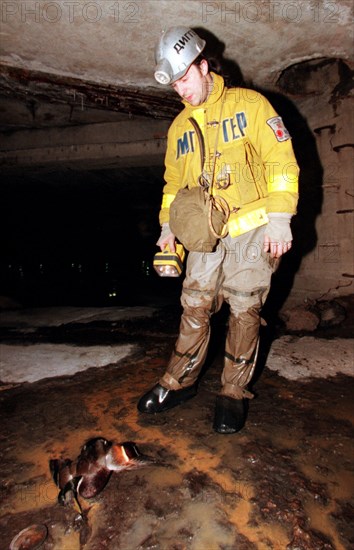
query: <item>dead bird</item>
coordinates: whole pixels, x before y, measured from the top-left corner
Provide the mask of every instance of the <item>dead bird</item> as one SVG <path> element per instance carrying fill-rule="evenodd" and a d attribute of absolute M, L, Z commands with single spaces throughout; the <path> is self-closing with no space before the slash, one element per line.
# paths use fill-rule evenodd
<path fill-rule="evenodd" d="M 78 499 L 78 494 L 77 487 L 81 477 L 76 477 L 76 470 L 75 465 L 71 459 L 51 459 L 49 462 L 49 466 L 54 482 L 60 490 L 58 497 L 58 502 L 62 505 L 68 504 L 69 500 L 73 498 L 75 507 L 81 516 L 83 516 L 83 511 L 80 503 Z"/>
<path fill-rule="evenodd" d="M 88 499 L 97 496 L 104 488 L 113 472 L 120 472 L 124 470 L 135 469 L 156 462 L 151 458 L 141 453 L 134 442 L 115 443 L 100 437 L 90 439 L 84 444 L 79 455 L 75 461 L 68 459 L 51 459 L 49 465 L 53 480 L 60 490 L 58 497 L 58 502 L 63 505 L 67 504 L 69 495 L 74 498 L 74 504 L 82 516 L 83 512 L 78 496 Z"/>

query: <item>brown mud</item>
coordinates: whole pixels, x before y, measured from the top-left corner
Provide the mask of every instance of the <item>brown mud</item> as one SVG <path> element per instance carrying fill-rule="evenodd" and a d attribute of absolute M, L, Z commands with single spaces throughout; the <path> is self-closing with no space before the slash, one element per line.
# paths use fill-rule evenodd
<path fill-rule="evenodd" d="M 39 330 L 28 335 L 2 330 L 3 341 L 29 345 L 34 342 L 64 342 L 79 345 L 106 345 L 133 342 L 138 344 L 138 352 L 119 363 L 70 376 L 43 380 L 37 383 L 6 387 L 0 392 L 1 426 L 0 454 L 1 478 L 0 547 L 7 549 L 14 535 L 31 524 L 45 524 L 49 534 L 41 548 L 60 550 L 154 550 L 285 550 L 347 550 L 354 547 L 353 519 L 354 515 L 353 402 L 354 378 L 342 376 L 305 382 L 290 381 L 262 367 L 252 390 L 257 396 L 250 403 L 246 426 L 239 434 L 219 435 L 212 431 L 214 400 L 218 391 L 222 365 L 220 349 L 211 354 L 208 368 L 201 379 L 197 396 L 179 407 L 158 415 L 141 415 L 135 407 L 139 397 L 155 383 L 164 370 L 178 330 L 178 314 L 165 312 L 153 320 L 70 326 Z M 48 462 L 53 457 L 75 458 L 86 440 L 96 435 L 117 441 L 134 440 L 141 451 L 156 458 L 158 463 L 139 470 L 114 473 L 102 493 L 90 501 L 81 501 L 86 511 L 85 521 L 80 521 L 74 508 L 57 504 L 58 491 L 50 477 Z"/>

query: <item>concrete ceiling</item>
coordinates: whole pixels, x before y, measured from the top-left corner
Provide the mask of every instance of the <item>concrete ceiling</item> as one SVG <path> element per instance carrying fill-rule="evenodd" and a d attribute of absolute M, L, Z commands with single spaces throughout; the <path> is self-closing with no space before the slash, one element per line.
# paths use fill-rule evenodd
<path fill-rule="evenodd" d="M 167 128 L 182 105 L 174 91 L 159 85 L 153 79 L 155 44 L 162 30 L 172 25 L 185 25 L 197 29 L 208 42 L 208 52 L 221 59 L 223 68 L 233 82 L 259 88 L 273 101 L 279 113 L 287 116 L 296 132 L 302 162 L 310 165 L 303 173 L 311 179 L 315 169 L 311 131 L 333 130 L 334 118 L 339 131 L 330 137 L 334 149 L 336 138 L 342 144 L 352 144 L 351 124 L 342 124 L 340 117 L 349 119 L 349 109 L 336 109 L 339 102 L 352 100 L 354 59 L 353 40 L 353 0 L 228 0 L 224 1 L 174 0 L 3 0 L 0 5 L 0 155 L 2 210 L 0 233 L 6 234 L 1 262 L 13 265 L 38 261 L 58 266 L 58 258 L 82 260 L 106 257 L 114 259 L 128 257 L 132 246 L 136 246 L 138 257 L 152 257 L 159 232 L 158 215 L 163 183 L 163 165 Z M 348 128 L 348 138 L 341 133 L 341 128 Z M 339 162 L 330 157 L 323 162 Z"/>
<path fill-rule="evenodd" d="M 172 25 L 186 25 L 197 29 L 207 38 L 210 50 L 223 58 L 225 65 L 233 76 L 241 74 L 245 82 L 262 88 L 275 89 L 280 78 L 288 68 L 308 60 L 325 59 L 341 59 L 351 68 L 354 63 L 353 40 L 353 0 L 277 0 L 243 0 L 222 2 L 154 0 L 56 0 L 45 2 L 34 0 L 13 0 L 2 2 L 0 95 L 1 103 L 1 130 L 119 121 L 128 117 L 141 115 L 170 120 L 179 109 L 179 103 L 173 92 L 157 84 L 153 78 L 155 43 L 162 30 Z"/>

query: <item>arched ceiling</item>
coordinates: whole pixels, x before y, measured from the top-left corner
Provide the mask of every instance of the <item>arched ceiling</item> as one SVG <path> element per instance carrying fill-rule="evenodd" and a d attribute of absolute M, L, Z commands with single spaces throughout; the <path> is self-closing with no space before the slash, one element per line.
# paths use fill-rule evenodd
<path fill-rule="evenodd" d="M 2 256 L 10 264 L 46 257 L 56 265 L 57 256 L 97 259 L 100 253 L 123 258 L 126 250 L 138 242 L 137 254 L 152 256 L 159 231 L 158 218 L 164 168 L 163 164 L 167 129 L 171 119 L 181 108 L 179 99 L 173 90 L 158 85 L 153 78 L 155 44 L 162 30 L 174 25 L 186 25 L 196 29 L 207 40 L 209 52 L 222 60 L 223 67 L 232 80 L 258 88 L 273 101 L 278 112 L 290 122 L 303 164 L 310 164 L 302 173 L 308 175 L 309 189 L 306 196 L 317 197 L 316 155 L 311 132 L 329 134 L 330 147 L 352 147 L 352 125 L 350 121 L 353 91 L 354 52 L 353 47 L 353 0 L 228 0 L 222 1 L 174 0 L 3 0 L 0 4 L 0 156 L 2 203 L 2 232 L 7 235 Z M 337 165 L 329 156 L 322 163 Z M 305 207 L 315 211 L 316 201 Z"/>
<path fill-rule="evenodd" d="M 353 68 L 353 0 L 246 0 L 214 2 L 194 0 L 177 1 L 163 0 L 56 0 L 45 2 L 34 0 L 11 0 L 1 3 L 1 54 L 0 91 L 3 130 L 24 127 L 52 126 L 68 123 L 78 124 L 105 120 L 103 113 L 108 110 L 111 121 L 126 115 L 147 115 L 156 118 L 170 118 L 179 108 L 177 99 L 172 91 L 157 84 L 153 79 L 154 57 L 154 46 L 162 30 L 172 25 L 186 25 L 197 29 L 207 38 L 210 50 L 221 56 L 234 73 L 239 71 L 247 83 L 267 89 L 276 88 L 278 80 L 287 68 L 305 61 L 320 59 L 340 59 Z M 64 111 L 52 106 L 64 106 Z M 39 108 L 45 104 L 45 110 Z"/>

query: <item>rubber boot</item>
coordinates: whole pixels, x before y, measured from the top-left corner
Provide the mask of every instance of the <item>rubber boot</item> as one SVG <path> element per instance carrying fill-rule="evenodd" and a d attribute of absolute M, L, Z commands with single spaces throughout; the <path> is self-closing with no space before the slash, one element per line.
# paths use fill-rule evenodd
<path fill-rule="evenodd" d="M 241 430 L 244 426 L 246 418 L 246 399 L 236 399 L 223 395 L 218 395 L 216 399 L 214 420 L 213 427 L 214 431 L 223 434 L 228 434 L 235 433 Z"/>
<path fill-rule="evenodd" d="M 169 390 L 165 388 L 160 384 L 156 384 L 151 390 L 141 397 L 138 403 L 137 407 L 140 412 L 147 413 L 156 413 L 166 411 L 182 403 L 195 396 L 197 392 L 197 389 L 195 385 L 179 389 L 181 390 Z"/>
<path fill-rule="evenodd" d="M 172 354 L 166 371 L 164 375 L 152 389 L 142 396 L 138 403 L 138 411 L 148 413 L 156 413 L 165 411 L 187 400 L 196 395 L 197 391 L 197 379 L 205 360 L 208 348 L 210 337 L 210 316 L 209 312 L 202 308 L 189 308 L 184 311 L 181 319 L 179 336 Z"/>
<path fill-rule="evenodd" d="M 213 428 L 216 432 L 225 434 L 239 432 L 245 426 L 248 404 L 247 400 L 254 397 L 246 388 L 253 375 L 256 365 L 259 343 L 259 331 L 260 319 L 257 306 L 237 316 L 231 315 L 229 321 L 229 325 L 225 349 L 224 367 L 222 375 L 222 388 L 221 393 L 216 400 Z"/>

